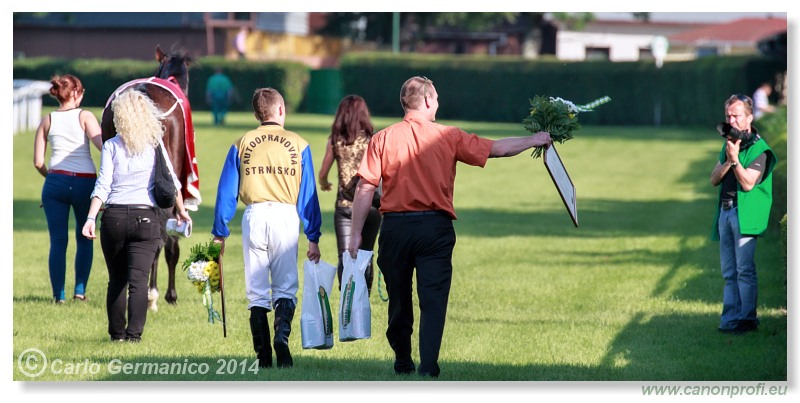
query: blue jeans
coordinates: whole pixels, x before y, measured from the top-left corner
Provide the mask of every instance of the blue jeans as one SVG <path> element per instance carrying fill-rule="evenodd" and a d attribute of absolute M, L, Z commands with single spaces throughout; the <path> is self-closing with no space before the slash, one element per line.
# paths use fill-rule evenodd
<path fill-rule="evenodd" d="M 213 117 L 213 121 L 214 125 L 223 125 L 229 107 L 229 103 L 226 95 L 222 98 L 216 97 L 212 97 L 211 104 L 211 109 Z"/>
<path fill-rule="evenodd" d="M 747 321 L 758 326 L 757 309 L 757 278 L 754 258 L 757 238 L 753 236 L 741 235 L 737 213 L 738 208 L 734 207 L 728 210 L 721 209 L 719 220 L 721 273 L 725 282 L 723 293 L 723 307 L 719 329 L 733 329 L 741 322 Z"/>
<path fill-rule="evenodd" d="M 90 197 L 95 184 L 95 179 L 70 176 L 50 173 L 46 177 L 42 192 L 42 203 L 48 226 L 50 240 L 49 263 L 49 274 L 54 298 L 58 300 L 65 299 L 66 254 L 68 242 L 69 212 L 72 207 L 76 223 L 75 232 L 76 247 L 75 266 L 75 281 L 74 294 L 85 295 L 86 287 L 90 273 L 93 257 L 93 241 L 82 236 L 81 231 L 88 214 L 90 203 Z"/>

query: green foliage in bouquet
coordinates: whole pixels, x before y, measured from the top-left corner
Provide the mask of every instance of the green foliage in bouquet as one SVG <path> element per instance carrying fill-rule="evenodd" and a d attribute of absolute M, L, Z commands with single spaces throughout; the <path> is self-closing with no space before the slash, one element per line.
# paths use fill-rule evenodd
<path fill-rule="evenodd" d="M 523 120 L 526 130 L 534 134 L 542 131 L 549 132 L 554 142 L 562 143 L 573 138 L 573 132 L 580 129 L 580 124 L 578 123 L 577 112 L 572 105 L 563 102 L 559 99 L 553 99 L 549 97 L 541 96 L 536 96 L 530 100 L 531 107 L 529 116 Z M 541 157 L 543 147 L 535 147 L 532 154 L 535 159 Z"/>
<path fill-rule="evenodd" d="M 195 244 L 190 250 L 189 256 L 184 261 L 182 266 L 185 271 L 192 263 L 200 261 L 213 262 L 217 262 L 220 255 L 221 247 L 221 243 L 215 243 L 213 239 L 205 243 Z"/>
<path fill-rule="evenodd" d="M 543 131 L 549 133 L 554 142 L 562 143 L 573 138 L 573 132 L 578 130 L 582 127 L 578 122 L 578 112 L 590 112 L 596 107 L 610 101 L 609 97 L 605 96 L 585 105 L 576 105 L 570 101 L 559 98 L 536 96 L 530 100 L 531 106 L 529 115 L 523 120 L 526 130 L 534 134 Z M 532 153 L 533 158 L 540 158 L 544 147 L 535 147 Z"/>

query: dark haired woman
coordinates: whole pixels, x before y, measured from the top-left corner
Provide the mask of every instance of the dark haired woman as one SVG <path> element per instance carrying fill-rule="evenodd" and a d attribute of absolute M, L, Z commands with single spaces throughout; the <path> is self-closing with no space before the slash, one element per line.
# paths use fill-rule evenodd
<path fill-rule="evenodd" d="M 354 194 L 359 178 L 356 174 L 367 146 L 374 131 L 368 108 L 364 99 L 356 95 L 347 95 L 339 104 L 318 176 L 321 190 L 330 192 L 332 185 L 328 180 L 328 174 L 335 158 L 338 168 L 338 189 L 335 207 L 334 224 L 338 247 L 338 277 L 341 285 L 343 271 L 342 254 L 347 250 L 350 240 L 350 230 L 352 215 L 352 207 Z M 380 228 L 381 218 L 378 207 L 372 206 L 363 228 L 361 249 L 372 251 Z M 373 263 L 369 263 L 365 275 L 368 291 L 371 291 L 374 276 Z"/>
<path fill-rule="evenodd" d="M 90 142 L 99 150 L 102 146 L 101 129 L 96 117 L 90 112 L 79 108 L 85 91 L 80 80 L 74 76 L 67 74 L 52 77 L 50 93 L 59 103 L 59 108 L 43 118 L 35 134 L 34 151 L 34 166 L 45 179 L 42 191 L 42 205 L 46 217 L 50 240 L 49 263 L 49 273 L 54 303 L 65 303 L 66 251 L 69 237 L 68 230 L 70 208 L 76 220 L 75 238 L 76 242 L 74 300 L 86 300 L 86 288 L 93 260 L 93 243 L 81 235 L 81 229 L 85 222 L 90 204 L 90 198 L 96 179 L 96 169 L 91 155 Z M 52 150 L 48 166 L 45 162 L 45 154 L 49 143 Z"/>

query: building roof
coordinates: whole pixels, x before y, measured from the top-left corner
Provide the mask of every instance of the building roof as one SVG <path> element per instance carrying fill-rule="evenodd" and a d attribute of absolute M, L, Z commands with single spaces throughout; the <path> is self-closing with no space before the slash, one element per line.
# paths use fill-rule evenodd
<path fill-rule="evenodd" d="M 670 43 L 681 44 L 706 44 L 723 43 L 741 45 L 754 45 L 759 41 L 765 38 L 787 31 L 787 20 L 778 18 L 744 18 L 725 23 L 708 25 L 703 27 L 674 34 L 669 37 Z"/>
<path fill-rule="evenodd" d="M 681 11 L 679 12 L 650 12 L 646 13 L 650 22 L 671 22 L 690 23 L 707 25 L 712 24 L 724 23 L 743 18 L 787 18 L 787 12 L 766 11 L 762 12 L 723 12 L 719 11 L 707 12 L 693 12 Z M 635 21 L 636 19 L 633 12 L 594 12 L 595 20 L 620 20 Z"/>
<path fill-rule="evenodd" d="M 593 33 L 622 34 L 629 35 L 656 35 L 669 36 L 674 34 L 707 26 L 707 23 L 685 22 L 654 22 L 615 20 L 597 20 L 586 23 L 584 28 L 576 32 Z"/>
<path fill-rule="evenodd" d="M 86 29 L 130 28 L 139 29 L 157 29 L 190 28 L 201 29 L 205 27 L 204 13 L 198 12 L 59 12 L 37 13 L 25 12 L 27 13 L 14 13 L 14 26 L 32 26 L 58 28 L 64 27 Z"/>

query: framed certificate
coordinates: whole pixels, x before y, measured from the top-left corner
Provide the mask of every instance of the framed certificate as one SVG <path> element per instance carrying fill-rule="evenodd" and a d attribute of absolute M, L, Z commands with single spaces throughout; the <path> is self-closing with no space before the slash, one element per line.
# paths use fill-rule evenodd
<path fill-rule="evenodd" d="M 576 192 L 575 187 L 570 178 L 554 145 L 552 144 L 544 150 L 543 157 L 544 163 L 557 189 L 568 212 L 573 222 L 575 227 L 578 227 L 577 209 L 576 200 Z"/>

